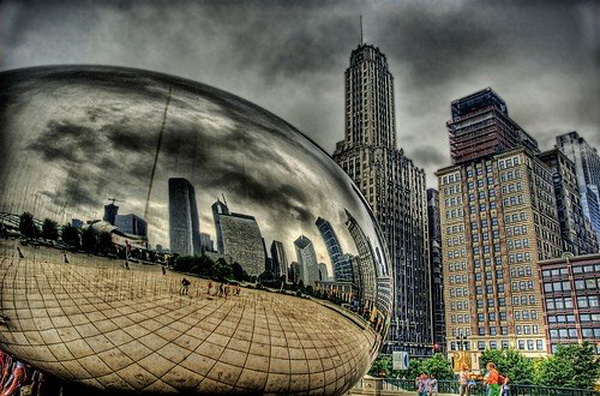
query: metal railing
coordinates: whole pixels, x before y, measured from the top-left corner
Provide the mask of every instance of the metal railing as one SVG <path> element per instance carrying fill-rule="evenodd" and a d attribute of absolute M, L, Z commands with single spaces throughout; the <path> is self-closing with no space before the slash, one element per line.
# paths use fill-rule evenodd
<path fill-rule="evenodd" d="M 533 385 L 528 385 L 510 384 L 510 396 L 600 396 L 600 392 L 592 390 L 568 388 L 556 387 L 549 387 Z M 416 392 L 417 388 L 414 380 L 387 378 L 382 378 L 382 390 L 387 391 L 403 391 Z M 459 394 L 459 385 L 457 381 L 440 380 L 438 383 L 438 393 L 455 394 Z M 485 385 L 478 381 L 474 386 L 470 387 L 470 396 L 485 396 L 486 392 Z M 363 380 L 355 387 L 362 388 Z"/>

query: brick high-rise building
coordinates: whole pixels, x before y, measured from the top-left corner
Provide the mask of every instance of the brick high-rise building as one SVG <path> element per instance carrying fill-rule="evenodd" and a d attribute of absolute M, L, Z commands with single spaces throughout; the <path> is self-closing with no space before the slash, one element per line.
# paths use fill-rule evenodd
<path fill-rule="evenodd" d="M 373 45 L 361 44 L 351 54 L 349 67 L 345 73 L 345 139 L 338 142 L 333 156 L 335 160 L 357 185 L 369 204 L 383 232 L 392 261 L 395 279 L 395 290 L 390 330 L 386 346 L 386 351 L 403 350 L 413 355 L 424 355 L 432 352 L 432 339 L 429 258 L 425 176 L 424 171 L 413 164 L 396 145 L 396 140 L 393 77 L 389 70 L 386 57 Z"/>
<path fill-rule="evenodd" d="M 444 351 L 446 346 L 446 332 L 444 303 L 443 282 L 443 262 L 441 242 L 440 212 L 439 207 L 439 192 L 435 189 L 431 188 L 427 190 L 427 202 L 429 225 L 430 262 L 431 280 L 432 312 L 433 339 L 435 351 Z"/>
<path fill-rule="evenodd" d="M 454 164 L 436 172 L 439 182 L 444 283 L 447 335 L 447 347 L 451 354 L 458 349 L 467 349 L 480 352 L 486 349 L 517 348 L 529 357 L 546 355 L 545 329 L 542 306 L 542 295 L 537 268 L 538 261 L 559 257 L 562 252 L 562 241 L 555 200 L 552 171 L 538 156 L 537 143 L 509 119 L 505 103 L 490 88 L 452 103 L 452 120 L 448 124 L 449 134 L 453 135 L 459 126 L 477 142 L 483 134 L 490 133 L 496 140 L 494 144 L 481 143 L 482 150 L 477 155 L 476 146 L 463 135 L 461 146 L 452 147 Z M 479 112 L 469 107 L 474 97 L 481 97 L 484 104 Z M 470 127 L 460 124 L 461 120 L 471 123 Z"/>

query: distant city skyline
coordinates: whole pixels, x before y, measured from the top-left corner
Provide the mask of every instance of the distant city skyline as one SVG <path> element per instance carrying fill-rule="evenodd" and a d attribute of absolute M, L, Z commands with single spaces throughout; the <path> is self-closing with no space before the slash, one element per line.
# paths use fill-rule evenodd
<path fill-rule="evenodd" d="M 340 71 L 346 67 L 349 54 L 360 42 L 359 15 L 363 16 L 365 41 L 378 47 L 386 54 L 395 80 L 397 143 L 415 163 L 426 170 L 428 187 L 436 187 L 434 171 L 450 163 L 445 122 L 449 119 L 448 102 L 489 86 L 511 104 L 511 117 L 536 138 L 542 150 L 553 148 L 555 135 L 575 130 L 593 146 L 600 146 L 600 113 L 594 110 L 600 99 L 600 82 L 597 76 L 600 60 L 600 8 L 596 1 L 543 2 L 395 1 L 267 2 L 212 2 L 180 1 L 172 3 L 113 0 L 91 3 L 74 1 L 48 2 L 24 2 L 7 0 L 0 6 L 0 70 L 49 64 L 111 64 L 166 72 L 222 88 L 260 105 L 294 125 L 330 153 L 344 134 L 344 84 Z"/>

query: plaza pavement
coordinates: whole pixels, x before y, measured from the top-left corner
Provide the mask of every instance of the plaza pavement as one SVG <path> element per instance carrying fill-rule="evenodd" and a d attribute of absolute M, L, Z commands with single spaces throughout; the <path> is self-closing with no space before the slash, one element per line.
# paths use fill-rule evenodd
<path fill-rule="evenodd" d="M 191 277 L 190 296 L 179 296 L 181 274 L 169 272 L 164 276 L 159 267 L 132 263 L 130 271 L 124 268 L 123 261 L 79 254 L 67 253 L 70 264 L 66 264 L 60 250 L 19 246 L 26 258 L 20 259 L 17 251 L 18 241 L 0 241 L 0 313 L 8 319 L 0 326 L 0 347 L 37 368 L 59 377 L 113 393 L 143 392 L 156 393 L 239 393 L 262 392 L 274 394 L 342 394 L 361 378 L 377 351 L 379 336 L 359 317 L 334 306 L 288 295 L 242 288 L 241 295 L 225 298 L 207 294 L 209 280 Z"/>

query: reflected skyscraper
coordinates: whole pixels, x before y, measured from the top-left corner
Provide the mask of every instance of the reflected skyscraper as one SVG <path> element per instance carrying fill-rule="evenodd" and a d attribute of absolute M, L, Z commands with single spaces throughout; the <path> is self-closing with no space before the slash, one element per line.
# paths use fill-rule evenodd
<path fill-rule="evenodd" d="M 303 235 L 302 234 L 294 243 L 296 250 L 297 259 L 299 264 L 299 272 L 298 276 L 299 280 L 302 280 L 305 286 L 310 286 L 314 282 L 319 280 L 319 270 L 315 250 L 312 241 Z"/>
<path fill-rule="evenodd" d="M 320 217 L 316 220 L 316 225 L 322 237 L 328 252 L 334 272 L 334 277 L 336 281 L 351 281 L 351 273 L 349 278 L 346 270 L 349 266 L 347 260 L 344 258 L 342 249 L 340 245 L 339 240 L 331 224 L 326 220 Z"/>
<path fill-rule="evenodd" d="M 374 251 L 368 238 L 358 224 L 354 217 L 346 210 L 347 220 L 346 224 L 358 251 L 358 271 L 360 275 L 361 283 L 361 307 L 373 308 L 377 297 L 376 288 L 376 267 Z"/>
<path fill-rule="evenodd" d="M 169 225 L 170 251 L 174 253 L 178 253 L 185 256 L 190 256 L 201 253 L 201 244 L 199 228 L 199 219 L 195 193 L 194 188 L 188 180 L 184 178 L 169 178 Z"/>
<path fill-rule="evenodd" d="M 273 271 L 276 276 L 287 275 L 288 269 L 288 264 L 286 252 L 282 242 L 273 239 L 271 246 L 271 255 L 273 262 Z"/>
<path fill-rule="evenodd" d="M 319 272 L 319 280 L 324 282 L 329 281 L 329 276 L 327 266 L 326 264 L 321 262 L 321 263 L 318 264 Z"/>
<path fill-rule="evenodd" d="M 250 276 L 257 276 L 265 271 L 266 258 L 265 249 L 262 236 L 257 222 L 254 217 L 249 215 L 231 212 L 227 204 L 218 200 L 212 206 L 217 238 L 217 248 L 219 254 L 230 257 L 233 261 L 238 263 Z"/>
<path fill-rule="evenodd" d="M 113 225 L 115 225 L 115 219 L 118 214 L 119 206 L 115 205 L 113 199 L 113 202 L 104 206 L 104 213 L 103 220 L 108 222 Z"/>
<path fill-rule="evenodd" d="M 406 350 L 412 354 L 423 355 L 431 352 L 431 328 L 428 236 L 425 185 L 425 172 L 419 168 L 397 148 L 393 80 L 385 55 L 376 47 L 361 43 L 351 54 L 349 67 L 345 73 L 345 139 L 337 143 L 333 158 L 354 181 L 370 206 L 383 232 L 393 264 L 396 284 L 390 332 L 386 350 Z"/>
<path fill-rule="evenodd" d="M 140 217 L 134 214 L 128 214 L 126 215 L 117 215 L 114 220 L 114 225 L 118 228 L 123 232 L 129 234 L 147 237 L 147 222 Z"/>

